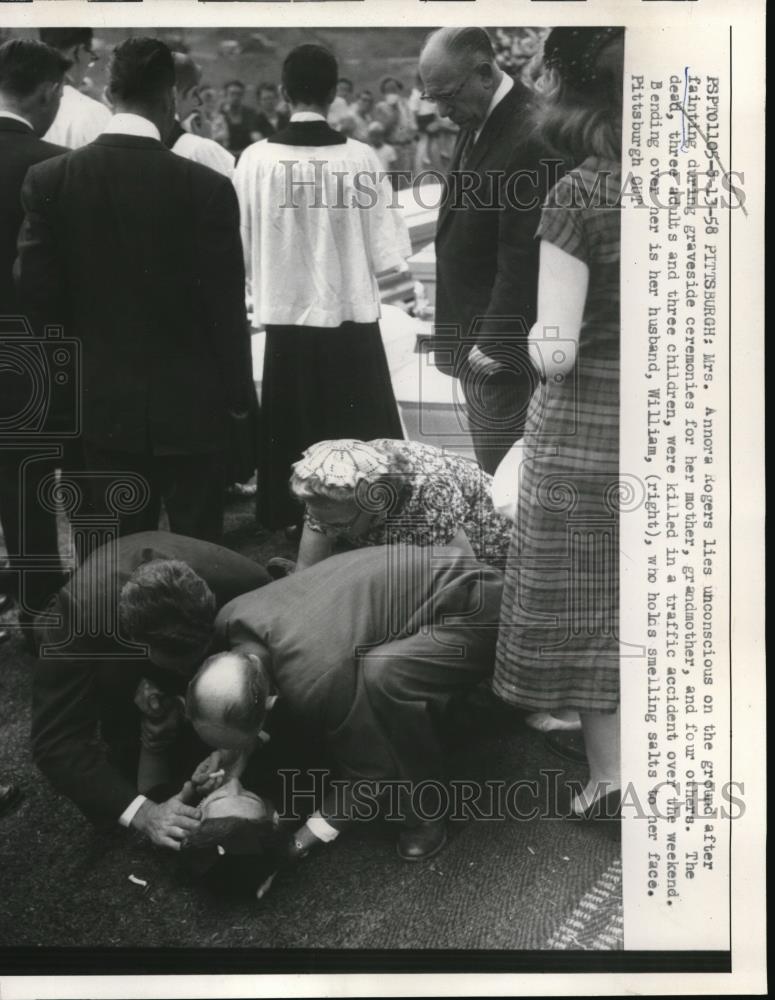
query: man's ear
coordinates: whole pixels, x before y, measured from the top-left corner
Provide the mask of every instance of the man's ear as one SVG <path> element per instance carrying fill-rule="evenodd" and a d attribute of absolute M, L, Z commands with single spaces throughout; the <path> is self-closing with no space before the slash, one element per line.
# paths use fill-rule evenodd
<path fill-rule="evenodd" d="M 292 103 L 289 95 L 284 85 L 282 83 L 279 88 L 280 94 L 282 99 L 285 103 L 290 105 Z"/>
<path fill-rule="evenodd" d="M 62 95 L 62 81 L 44 81 L 37 87 L 37 100 L 41 107 L 47 108 L 53 105 L 58 106 Z"/>
<path fill-rule="evenodd" d="M 492 64 L 485 62 L 478 67 L 476 71 L 479 75 L 483 85 L 488 89 L 495 89 L 495 79 Z"/>

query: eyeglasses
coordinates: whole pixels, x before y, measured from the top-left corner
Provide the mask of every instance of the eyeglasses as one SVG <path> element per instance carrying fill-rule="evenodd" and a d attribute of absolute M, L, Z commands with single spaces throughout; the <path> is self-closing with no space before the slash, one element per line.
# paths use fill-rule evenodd
<path fill-rule="evenodd" d="M 474 70 L 468 73 L 454 90 L 447 94 L 431 95 L 424 90 L 421 94 L 421 99 L 427 101 L 439 104 L 451 105 L 455 100 L 473 74 Z"/>

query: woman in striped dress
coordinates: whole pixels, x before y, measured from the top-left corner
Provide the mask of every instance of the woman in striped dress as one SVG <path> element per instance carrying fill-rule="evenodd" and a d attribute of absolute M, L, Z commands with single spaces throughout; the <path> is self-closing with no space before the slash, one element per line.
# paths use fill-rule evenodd
<path fill-rule="evenodd" d="M 622 29 L 553 29 L 546 41 L 536 123 L 548 145 L 577 167 L 567 173 L 548 195 L 538 232 L 541 242 L 538 319 L 530 334 L 530 357 L 541 377 L 528 410 L 517 515 L 508 562 L 493 690 L 505 701 L 535 711 L 577 710 L 580 714 L 590 773 L 589 782 L 572 805 L 575 812 L 591 815 L 604 795 L 615 801 L 620 787 L 619 746 L 618 531 L 619 419 L 619 307 L 621 102 L 623 63 Z"/>

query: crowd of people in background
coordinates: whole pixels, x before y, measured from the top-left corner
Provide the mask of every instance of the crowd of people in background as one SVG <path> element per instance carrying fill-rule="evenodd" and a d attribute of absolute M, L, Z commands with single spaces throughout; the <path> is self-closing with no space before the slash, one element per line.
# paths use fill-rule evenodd
<path fill-rule="evenodd" d="M 459 128 L 449 119 L 438 114 L 435 104 L 423 98 L 421 82 L 417 81 L 408 94 L 401 79 L 389 75 L 382 80 L 377 94 L 368 88 L 357 90 L 350 79 L 339 77 L 335 97 L 327 113 L 328 125 L 344 135 L 372 146 L 393 186 L 398 189 L 409 187 L 414 178 L 426 171 L 435 171 L 437 182 L 449 166 Z M 182 125 L 186 130 L 218 142 L 237 159 L 250 144 L 273 135 L 289 121 L 290 109 L 276 83 L 263 81 L 249 88 L 242 80 L 234 79 L 223 85 L 220 100 L 217 90 L 205 82 L 199 84 L 201 103 L 198 113 L 187 116 Z"/>

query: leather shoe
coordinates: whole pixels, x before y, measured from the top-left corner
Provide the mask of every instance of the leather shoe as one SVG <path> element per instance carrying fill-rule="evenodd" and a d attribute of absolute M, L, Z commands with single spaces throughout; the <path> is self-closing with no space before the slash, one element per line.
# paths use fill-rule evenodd
<path fill-rule="evenodd" d="M 550 751 L 562 759 L 576 763 L 587 763 L 587 757 L 585 749 L 583 736 L 581 732 L 555 730 L 544 734 L 544 743 Z"/>
<path fill-rule="evenodd" d="M 281 579 L 295 572 L 296 568 L 296 562 L 292 560 L 282 557 L 273 557 L 266 563 L 265 567 L 270 576 L 275 580 Z"/>
<path fill-rule="evenodd" d="M 427 860 L 439 853 L 447 843 L 447 829 L 445 820 L 424 821 L 418 825 L 404 830 L 399 834 L 397 845 L 397 853 L 404 861 L 415 862 Z"/>

